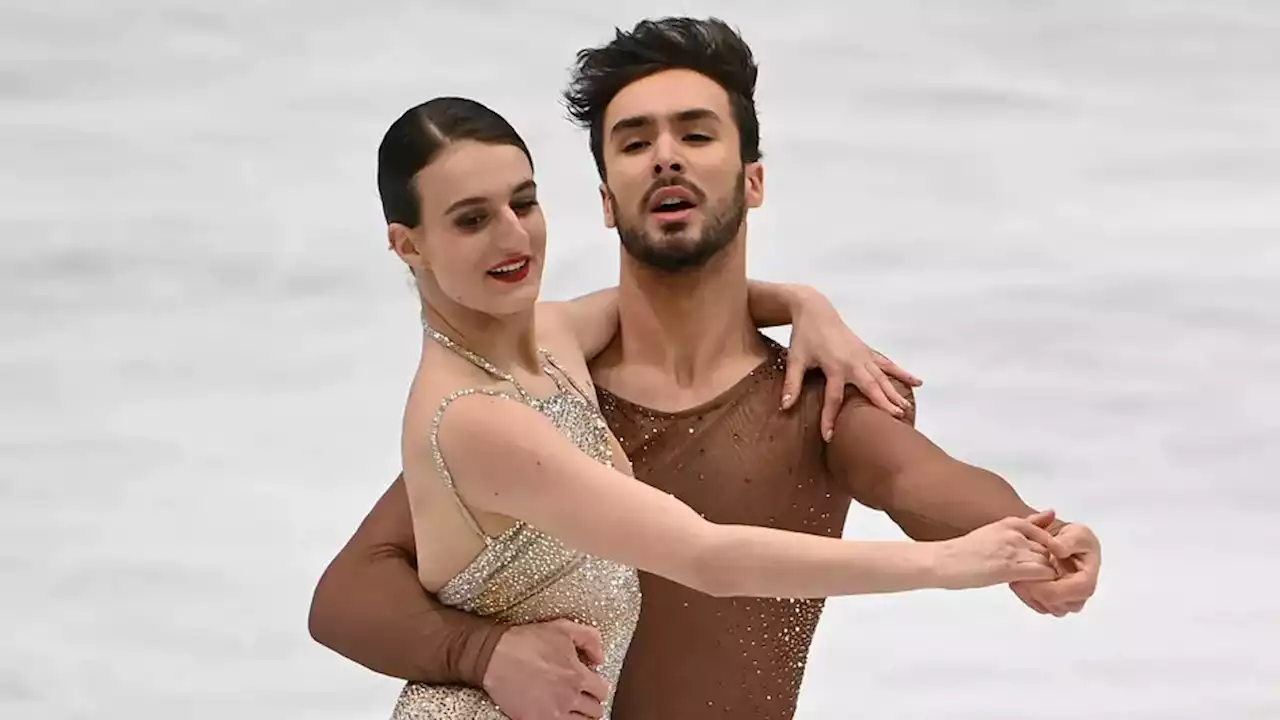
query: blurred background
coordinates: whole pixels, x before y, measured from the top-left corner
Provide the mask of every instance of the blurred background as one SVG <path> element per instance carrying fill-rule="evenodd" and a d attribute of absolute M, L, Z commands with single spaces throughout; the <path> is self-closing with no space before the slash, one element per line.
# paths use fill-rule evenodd
<path fill-rule="evenodd" d="M 574 53 L 647 16 L 715 14 L 739 26 L 761 61 L 759 104 L 768 181 L 767 206 L 751 214 L 751 276 L 812 284 L 833 298 L 855 332 L 924 379 L 918 427 L 957 456 L 1008 476 L 1028 500 L 1092 524 L 1105 545 L 1101 590 L 1083 614 L 1060 620 L 1032 614 L 1006 590 L 832 600 L 819 629 L 798 718 L 1243 720 L 1280 717 L 1280 615 L 1271 582 L 1280 535 L 1280 378 L 1280 4 L 1262 0 L 719 2 L 253 2 L 6 0 L 0 7 L 0 714 L 7 719 L 386 717 L 400 687 L 312 643 L 305 624 L 313 582 L 398 470 L 400 414 L 421 341 L 408 273 L 387 249 L 374 180 L 375 150 L 384 128 L 407 107 L 442 93 L 475 97 L 507 116 L 532 146 L 551 234 L 545 297 L 565 298 L 617 282 L 618 240 L 602 226 L 587 136 L 566 121 L 558 99 Z M 888 520 L 855 508 L 848 536 L 898 537 Z"/>

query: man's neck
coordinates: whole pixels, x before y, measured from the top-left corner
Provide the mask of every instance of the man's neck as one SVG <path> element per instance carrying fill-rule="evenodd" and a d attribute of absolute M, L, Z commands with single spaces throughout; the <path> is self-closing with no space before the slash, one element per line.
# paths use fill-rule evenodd
<path fill-rule="evenodd" d="M 662 373 L 681 388 L 691 388 L 718 377 L 727 365 L 746 360 L 757 362 L 763 357 L 763 347 L 749 310 L 744 243 L 739 239 L 701 268 L 677 273 L 664 272 L 644 265 L 624 253 L 622 258 L 623 268 L 619 285 L 619 332 L 615 347 L 615 362 L 629 366 L 644 366 Z"/>

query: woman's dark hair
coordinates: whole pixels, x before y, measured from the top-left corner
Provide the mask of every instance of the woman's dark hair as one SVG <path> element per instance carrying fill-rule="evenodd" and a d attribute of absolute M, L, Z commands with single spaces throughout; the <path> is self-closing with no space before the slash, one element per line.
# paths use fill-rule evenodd
<path fill-rule="evenodd" d="M 416 228 L 421 222 L 421 210 L 414 180 L 416 174 L 431 163 L 452 141 L 467 140 L 498 145 L 509 145 L 520 149 L 533 165 L 532 157 L 524 141 L 510 124 L 498 113 L 476 101 L 458 97 L 438 97 L 409 109 L 388 128 L 378 148 L 377 182 L 385 219 L 388 224 L 397 223 Z"/>
<path fill-rule="evenodd" d="M 640 21 L 629 31 L 615 29 L 615 38 L 606 45 L 579 50 L 569 84 L 562 96 L 572 121 L 589 130 L 590 145 L 601 179 L 605 177 L 603 153 L 605 110 L 618 93 L 628 85 L 659 72 L 676 69 L 695 71 L 713 80 L 728 93 L 734 121 L 739 131 L 741 160 L 746 164 L 761 160 L 759 125 L 754 96 L 759 70 L 749 46 L 731 26 L 716 18 L 667 17 L 662 19 Z"/>

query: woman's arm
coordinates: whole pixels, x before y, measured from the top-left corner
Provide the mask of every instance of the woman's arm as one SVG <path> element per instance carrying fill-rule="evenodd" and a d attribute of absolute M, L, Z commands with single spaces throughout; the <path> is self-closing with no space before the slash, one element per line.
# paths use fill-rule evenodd
<path fill-rule="evenodd" d="M 793 324 L 793 330 L 786 362 L 786 377 L 780 404 L 783 410 L 790 409 L 798 398 L 805 373 L 812 368 L 821 369 L 826 379 L 826 394 L 820 420 L 823 437 L 830 439 L 848 385 L 852 385 L 877 407 L 900 418 L 911 412 L 911 401 L 895 388 L 892 377 L 915 388 L 921 381 L 880 353 L 873 350 L 849 329 L 828 299 L 811 287 L 750 280 L 748 286 L 749 312 L 757 328 Z M 620 326 L 616 288 L 609 288 L 568 301 L 542 303 L 540 309 L 567 325 L 588 363 L 608 346 Z"/>
<path fill-rule="evenodd" d="M 548 310 L 559 315 L 571 330 L 584 357 L 588 362 L 605 349 L 616 334 L 619 324 L 618 304 L 617 299 L 618 291 L 616 287 L 599 290 L 567 301 L 551 301 L 540 303 L 540 309 Z"/>
<path fill-rule="evenodd" d="M 986 528 L 959 540 L 935 543 L 899 542 L 855 542 L 759 527 L 713 524 L 673 497 L 590 459 L 569 442 L 543 415 L 514 401 L 478 395 L 455 400 L 446 412 L 440 427 L 440 447 L 464 501 L 475 508 L 522 520 L 587 553 L 621 562 L 715 596 L 814 597 L 896 592 L 923 588 L 984 586 L 1025 578 L 1051 579 L 1057 576 L 1035 543 L 1053 544 L 1049 534 L 1025 521 L 1002 521 L 1001 528 Z"/>
<path fill-rule="evenodd" d="M 600 290 L 566 301 L 549 301 L 540 304 L 545 308 L 561 313 L 573 332 L 585 358 L 589 361 L 605 349 L 612 340 L 619 327 L 617 292 L 615 287 Z M 829 304 L 825 297 L 815 289 L 801 285 L 748 280 L 749 312 L 757 329 L 788 325 L 807 307 L 820 304 Z"/>

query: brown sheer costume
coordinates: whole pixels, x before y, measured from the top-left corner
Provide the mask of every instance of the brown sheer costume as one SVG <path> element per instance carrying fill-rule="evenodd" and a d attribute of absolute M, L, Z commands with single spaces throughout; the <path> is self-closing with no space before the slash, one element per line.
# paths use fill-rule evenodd
<path fill-rule="evenodd" d="M 906 497 L 928 496 L 928 508 L 959 507 L 968 527 L 955 527 L 909 512 L 894 513 L 894 494 L 860 486 L 859 473 L 831 468 L 851 463 L 820 439 L 819 419 L 825 380 L 818 372 L 807 376 L 798 406 L 780 412 L 786 350 L 766 338 L 771 358 L 717 399 L 680 413 L 654 412 L 599 389 L 601 407 L 640 480 L 672 493 L 713 522 L 757 525 L 840 537 L 852 498 L 885 510 L 912 536 L 955 536 L 986 522 L 1026 509 L 1003 481 L 953 482 L 939 483 L 907 488 Z M 730 717 L 757 720 L 792 718 L 810 646 L 824 604 L 821 600 L 715 598 L 641 572 L 643 599 L 640 621 L 619 681 L 612 711 L 614 720 Z M 410 515 L 401 479 L 386 493 L 319 582 L 312 610 L 311 631 L 317 641 L 374 670 L 403 679 L 480 686 L 491 654 L 504 628 L 438 605 L 417 583 Z M 868 401 L 850 389 L 844 410 Z"/>

